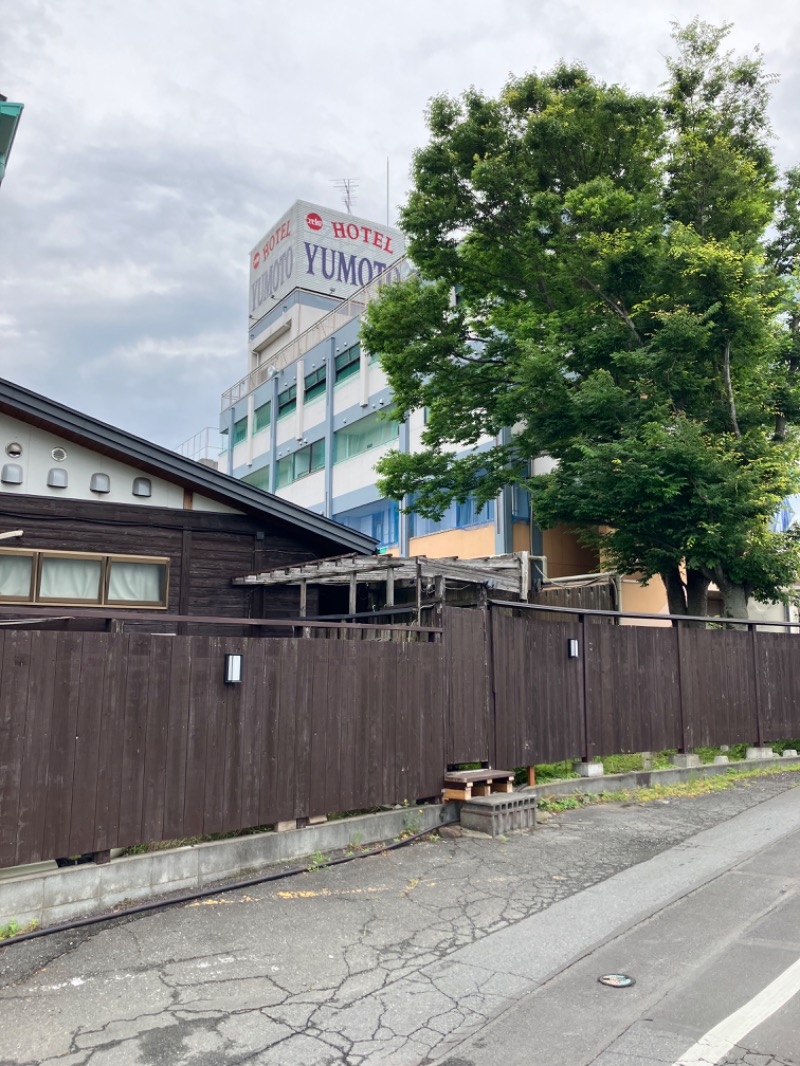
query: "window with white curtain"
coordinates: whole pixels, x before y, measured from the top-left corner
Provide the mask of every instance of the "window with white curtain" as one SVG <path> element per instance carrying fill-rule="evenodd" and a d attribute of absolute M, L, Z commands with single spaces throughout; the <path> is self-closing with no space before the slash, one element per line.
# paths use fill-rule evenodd
<path fill-rule="evenodd" d="M 74 558 L 42 555 L 40 562 L 39 591 L 38 599 L 42 601 L 54 600 L 68 602 L 86 601 L 92 603 L 99 603 L 101 599 L 103 572 L 103 558 Z"/>
<path fill-rule="evenodd" d="M 32 593 L 34 565 L 34 556 L 22 554 L 17 555 L 8 554 L 0 556 L 0 599 L 19 599 L 30 600 Z"/>
<path fill-rule="evenodd" d="M 159 605 L 164 597 L 166 567 L 165 563 L 155 563 L 126 560 L 119 560 L 111 558 L 109 564 L 108 590 L 106 597 L 106 603 L 122 604 L 134 602 L 138 604 Z"/>
<path fill-rule="evenodd" d="M 110 554 L 0 549 L 0 602 L 57 603 L 93 605 L 137 606 L 167 608 L 169 563 L 168 558 L 127 556 Z"/>

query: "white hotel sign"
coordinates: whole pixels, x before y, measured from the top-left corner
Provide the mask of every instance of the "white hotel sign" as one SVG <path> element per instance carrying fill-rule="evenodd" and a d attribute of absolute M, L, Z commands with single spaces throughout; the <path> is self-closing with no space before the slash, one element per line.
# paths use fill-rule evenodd
<path fill-rule="evenodd" d="M 291 291 L 298 287 L 327 295 L 346 297 L 385 272 L 404 251 L 404 237 L 398 230 L 302 201 L 297 201 L 250 253 L 250 312 L 255 316 L 266 313 Z"/>

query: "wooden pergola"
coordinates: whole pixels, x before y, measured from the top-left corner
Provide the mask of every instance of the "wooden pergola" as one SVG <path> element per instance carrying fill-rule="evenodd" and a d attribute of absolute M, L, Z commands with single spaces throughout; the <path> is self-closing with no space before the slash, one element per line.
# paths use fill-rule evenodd
<path fill-rule="evenodd" d="M 435 604 L 444 604 L 448 585 L 473 586 L 478 590 L 500 591 L 517 595 L 523 601 L 527 601 L 531 584 L 530 557 L 528 552 L 522 551 L 509 554 L 475 559 L 413 557 L 402 558 L 390 555 L 366 556 L 350 554 L 284 567 L 277 567 L 233 578 L 233 584 L 243 586 L 300 586 L 300 617 L 306 617 L 307 589 L 309 584 L 347 586 L 349 590 L 349 614 L 356 614 L 358 583 L 383 585 L 385 592 L 385 610 L 390 612 L 396 605 L 395 590 L 398 585 L 414 588 L 417 611 L 423 608 L 423 593 L 432 594 Z"/>

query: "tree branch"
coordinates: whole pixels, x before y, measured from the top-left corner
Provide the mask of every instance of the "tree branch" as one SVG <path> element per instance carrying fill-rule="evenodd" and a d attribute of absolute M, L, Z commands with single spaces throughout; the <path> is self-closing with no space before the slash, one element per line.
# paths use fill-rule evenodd
<path fill-rule="evenodd" d="M 621 302 L 615 301 L 605 293 L 594 283 L 589 278 L 582 276 L 580 280 L 592 291 L 601 298 L 612 311 L 619 316 L 632 333 L 640 346 L 643 346 L 643 341 L 639 333 L 630 317 Z"/>
<path fill-rule="evenodd" d="M 723 371 L 726 394 L 728 401 L 732 427 L 737 438 L 741 438 L 741 433 L 737 418 L 735 402 L 732 385 L 730 370 L 730 340 L 727 339 L 725 345 L 724 352 Z"/>

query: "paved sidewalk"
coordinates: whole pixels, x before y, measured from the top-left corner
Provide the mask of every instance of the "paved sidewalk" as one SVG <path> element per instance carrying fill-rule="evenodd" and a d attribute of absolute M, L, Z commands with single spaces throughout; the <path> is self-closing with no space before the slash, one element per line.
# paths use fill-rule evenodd
<path fill-rule="evenodd" d="M 413 1066 L 446 1058 L 448 1049 L 585 950 L 800 826 L 800 792 L 795 791 L 796 774 L 754 780 L 724 792 L 645 806 L 612 804 L 559 815 L 544 827 L 500 842 L 474 837 L 419 843 L 403 850 L 253 889 L 75 934 L 65 934 L 0 951 L 0 1001 L 5 1021 L 0 1030 L 0 1065 L 78 1066 L 280 1064 Z"/>

